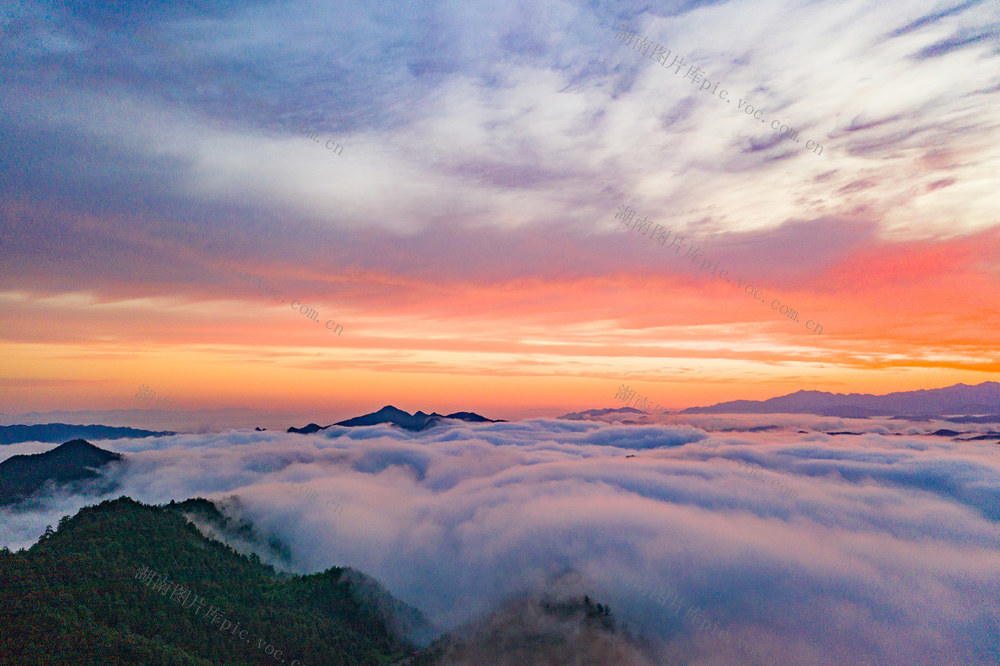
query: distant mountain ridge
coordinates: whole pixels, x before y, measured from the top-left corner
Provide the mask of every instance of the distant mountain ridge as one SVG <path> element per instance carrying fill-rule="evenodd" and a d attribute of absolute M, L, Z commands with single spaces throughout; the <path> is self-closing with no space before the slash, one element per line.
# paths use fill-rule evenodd
<path fill-rule="evenodd" d="M 155 437 L 173 435 L 177 433 L 168 431 L 154 431 L 123 427 L 99 425 L 77 425 L 61 423 L 48 423 L 48 424 L 0 426 L 0 445 L 31 441 L 46 442 L 64 442 L 73 438 L 94 439 L 113 439 Z"/>
<path fill-rule="evenodd" d="M 15 455 L 0 463 L 0 506 L 13 504 L 30 497 L 50 483 L 79 490 L 86 484 L 100 478 L 98 469 L 111 462 L 123 460 L 123 455 L 99 448 L 82 439 L 76 439 L 64 443 L 48 452 L 29 455 Z"/>
<path fill-rule="evenodd" d="M 985 414 L 1000 412 L 1000 382 L 985 382 L 974 386 L 959 384 L 944 388 L 890 393 L 883 395 L 861 394 L 845 394 L 801 390 L 794 393 L 762 401 L 738 400 L 720 403 L 705 407 L 694 407 L 682 410 L 682 414 L 756 413 L 799 413 L 856 418 L 875 416 Z"/>
<path fill-rule="evenodd" d="M 391 405 L 387 405 L 375 412 L 356 417 L 325 426 L 311 423 L 301 428 L 291 427 L 286 431 L 290 433 L 309 434 L 335 426 L 354 427 L 370 426 L 389 423 L 408 430 L 418 432 L 437 425 L 446 419 L 462 420 L 467 422 L 486 423 L 504 422 L 500 420 L 492 420 L 472 412 L 457 412 L 447 415 L 442 415 L 435 412 L 430 414 L 418 411 L 412 415 Z"/>

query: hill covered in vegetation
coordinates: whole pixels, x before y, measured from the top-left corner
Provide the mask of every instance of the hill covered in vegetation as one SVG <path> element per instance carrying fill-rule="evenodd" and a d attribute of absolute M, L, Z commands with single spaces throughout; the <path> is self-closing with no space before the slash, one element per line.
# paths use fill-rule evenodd
<path fill-rule="evenodd" d="M 452 634 L 442 636 L 417 656 L 404 662 L 408 666 L 450 666 L 544 664 L 612 664 L 634 666 L 653 666 L 657 663 L 648 645 L 617 624 L 610 607 L 592 601 L 589 596 L 552 597 L 544 595 L 537 598 L 530 597 L 511 600 L 485 618 L 455 630 Z"/>
<path fill-rule="evenodd" d="M 52 450 L 37 454 L 15 455 L 0 463 L 0 506 L 16 503 L 33 495 L 48 485 L 52 487 L 67 486 L 79 492 L 88 484 L 96 484 L 95 490 L 111 490 L 107 486 L 97 483 L 100 477 L 99 468 L 109 463 L 123 460 L 122 455 L 96 447 L 82 439 L 76 439 L 64 443 Z"/>
<path fill-rule="evenodd" d="M 5 594 L 0 609 L 0 652 L 5 663 L 36 664 L 98 663 L 109 664 L 295 664 L 299 666 L 389 664 L 413 654 L 413 646 L 393 635 L 379 611 L 362 601 L 345 569 L 335 567 L 306 577 L 280 574 L 253 555 L 243 557 L 221 542 L 206 538 L 182 514 L 196 508 L 191 502 L 157 507 L 122 498 L 82 509 L 76 516 L 63 518 L 56 531 L 50 530 L 30 549 L 14 552 L 0 549 L 0 588 Z M 203 514 L 213 510 L 201 500 L 196 509 Z"/>

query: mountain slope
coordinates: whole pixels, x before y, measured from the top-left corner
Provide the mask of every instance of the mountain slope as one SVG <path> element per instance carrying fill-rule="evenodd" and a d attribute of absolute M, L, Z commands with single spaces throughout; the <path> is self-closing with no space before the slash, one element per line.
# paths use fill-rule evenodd
<path fill-rule="evenodd" d="M 48 531 L 31 549 L 14 553 L 0 549 L 0 590 L 4 590 L 4 603 L 0 605 L 0 651 L 5 663 L 38 664 L 277 664 L 387 664 L 411 651 L 413 647 L 394 638 L 377 612 L 360 601 L 340 567 L 317 574 L 282 578 L 256 558 L 238 555 L 222 543 L 205 538 L 174 508 L 146 506 L 125 497 L 82 509 L 75 517 L 62 519 L 57 532 Z"/>
<path fill-rule="evenodd" d="M 817 391 L 802 391 L 762 401 L 736 400 L 705 407 L 694 407 L 686 409 L 680 413 L 804 413 L 828 416 L 861 417 L 868 416 L 970 414 L 995 413 L 1000 410 L 1000 382 L 985 382 L 974 386 L 960 384 L 938 389 L 897 392 L 884 395 L 858 394 L 839 394 Z"/>
<path fill-rule="evenodd" d="M 61 423 L 49 423 L 45 424 L 0 426 L 0 444 L 11 444 L 30 441 L 47 442 L 63 442 L 73 438 L 106 439 L 139 438 L 154 436 L 164 436 L 177 434 L 169 431 L 153 431 L 124 427 L 119 427 L 99 425 L 77 425 Z"/>
<path fill-rule="evenodd" d="M 537 599 L 525 599 L 508 603 L 479 623 L 467 626 L 440 638 L 414 658 L 401 663 L 410 666 L 445 666 L 491 664 L 627 664 L 633 666 L 653 666 L 656 662 L 647 646 L 624 629 L 618 628 L 610 608 L 587 598 L 556 599 L 545 596 Z"/>
<path fill-rule="evenodd" d="M 99 448 L 82 439 L 74 439 L 44 453 L 29 455 L 15 455 L 0 463 L 0 506 L 14 503 L 29 497 L 41 489 L 49 482 L 75 490 L 80 490 L 89 482 L 100 478 L 99 468 L 112 462 L 123 460 L 123 456 Z"/>

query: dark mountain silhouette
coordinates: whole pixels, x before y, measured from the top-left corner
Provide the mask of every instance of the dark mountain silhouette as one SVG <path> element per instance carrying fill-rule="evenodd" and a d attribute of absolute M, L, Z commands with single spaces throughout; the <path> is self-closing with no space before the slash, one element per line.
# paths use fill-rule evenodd
<path fill-rule="evenodd" d="M 375 412 L 356 417 L 332 424 L 337 426 L 352 427 L 370 426 L 389 423 L 411 431 L 421 431 L 439 424 L 446 419 L 452 419 L 470 422 L 485 423 L 504 422 L 500 420 L 492 420 L 472 412 L 457 412 L 447 415 L 443 415 L 436 413 L 427 414 L 419 410 L 412 415 L 391 405 L 386 406 Z M 329 428 L 330 425 L 321 427 L 313 422 L 301 428 L 290 427 L 286 432 L 293 433 L 308 434 Z"/>
<path fill-rule="evenodd" d="M 290 427 L 287 431 L 289 433 L 310 434 L 325 429 L 330 426 L 322 427 L 315 423 L 311 423 L 301 428 Z"/>
<path fill-rule="evenodd" d="M 55 532 L 50 528 L 32 548 L 14 553 L 0 548 L 0 586 L 4 599 L 0 609 L 0 662 L 14 664 L 157 664 L 168 665 L 255 664 L 343 665 L 388 664 L 414 652 L 415 645 L 395 637 L 383 616 L 385 611 L 409 608 L 366 583 L 354 572 L 338 567 L 307 576 L 279 574 L 255 555 L 241 556 L 221 542 L 204 537 L 181 513 L 185 511 L 213 512 L 211 505 L 203 500 L 162 507 L 144 505 L 126 497 L 85 508 L 71 518 L 63 518 Z M 378 599 L 383 607 L 375 609 L 366 599 Z"/>
<path fill-rule="evenodd" d="M 13 504 L 31 496 L 50 483 L 54 487 L 62 486 L 78 492 L 101 476 L 97 470 L 106 464 L 124 459 L 120 454 L 103 450 L 82 439 L 74 439 L 44 453 L 29 455 L 15 455 L 0 463 L 0 505 Z M 97 483 L 93 490 L 107 490 L 111 487 L 99 488 Z"/>
<path fill-rule="evenodd" d="M 164 436 L 177 434 L 169 431 L 153 431 L 123 427 L 119 427 L 99 425 L 76 425 L 60 423 L 47 423 L 49 424 L 0 426 L 0 444 L 11 444 L 29 441 L 48 442 L 64 442 L 73 438 L 100 439 L 142 438 L 153 436 Z"/>
<path fill-rule="evenodd" d="M 456 419 L 471 422 L 500 422 L 496 420 L 492 420 L 472 412 L 463 411 L 461 412 L 456 412 L 445 416 L 444 418 Z"/>
<path fill-rule="evenodd" d="M 762 401 L 737 400 L 704 407 L 687 408 L 680 413 L 803 413 L 827 416 L 855 417 L 909 415 L 917 416 L 996 413 L 1000 407 L 1000 382 L 985 382 L 974 386 L 959 384 L 945 388 L 891 393 L 884 395 L 858 394 L 839 394 L 817 391 L 802 391 Z"/>
<path fill-rule="evenodd" d="M 616 417 L 625 417 L 635 415 L 644 415 L 648 413 L 637 409 L 628 407 L 616 408 L 593 409 L 580 412 L 568 413 L 557 417 L 558 419 L 571 420 L 607 420 Z"/>
<path fill-rule="evenodd" d="M 347 427 L 368 426 L 386 423 L 391 423 L 409 430 L 419 431 L 434 424 L 428 423 L 432 418 L 437 419 L 443 418 L 442 415 L 436 413 L 428 414 L 418 411 L 413 415 L 392 406 L 385 406 L 376 412 L 342 421 L 334 424 Z"/>
<path fill-rule="evenodd" d="M 653 666 L 656 662 L 648 645 L 617 624 L 611 607 L 593 601 L 587 596 L 560 599 L 543 597 L 512 600 L 481 621 L 462 627 L 434 642 L 429 648 L 410 660 L 399 663 L 414 666 L 444 666 L 454 664 L 628 664 L 632 666 Z"/>

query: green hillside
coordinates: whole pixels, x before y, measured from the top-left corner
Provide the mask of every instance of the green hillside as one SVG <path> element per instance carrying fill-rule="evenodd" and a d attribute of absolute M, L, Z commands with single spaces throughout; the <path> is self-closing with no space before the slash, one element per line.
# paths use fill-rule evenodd
<path fill-rule="evenodd" d="M 0 664 L 297 664 L 303 666 L 338 664 L 388 664 L 412 654 L 412 647 L 394 638 L 377 612 L 359 601 L 340 567 L 309 576 L 280 576 L 255 556 L 243 557 L 222 543 L 205 538 L 180 515 L 180 505 L 153 507 L 124 498 L 82 509 L 75 517 L 62 519 L 57 531 L 49 531 L 31 549 L 15 552 L 0 550 Z"/>

